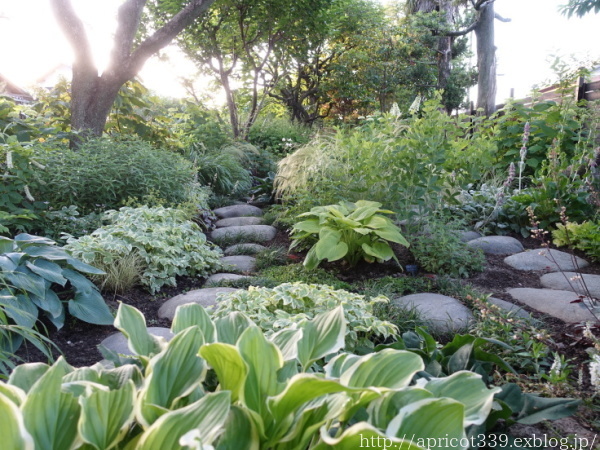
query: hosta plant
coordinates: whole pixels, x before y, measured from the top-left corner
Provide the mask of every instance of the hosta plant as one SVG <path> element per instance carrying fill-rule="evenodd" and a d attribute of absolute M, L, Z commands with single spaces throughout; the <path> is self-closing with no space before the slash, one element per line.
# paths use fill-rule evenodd
<path fill-rule="evenodd" d="M 243 312 L 260 327 L 269 336 L 287 328 L 294 328 L 317 315 L 342 306 L 347 325 L 345 339 L 345 347 L 352 352 L 357 348 L 373 348 L 373 340 L 384 341 L 388 338 L 397 334 L 397 328 L 389 322 L 377 318 L 373 312 L 374 305 L 390 302 L 387 298 L 382 296 L 368 299 L 361 295 L 342 290 L 335 290 L 328 286 L 297 282 L 282 284 L 271 289 L 251 286 L 248 290 L 239 290 L 229 294 L 219 301 L 212 317 L 218 318 L 225 317 L 236 311 Z"/>
<path fill-rule="evenodd" d="M 116 264 L 133 253 L 138 255 L 141 260 L 141 283 L 147 286 L 151 292 L 155 292 L 165 285 L 176 286 L 176 276 L 207 276 L 219 267 L 220 250 L 208 242 L 197 224 L 188 219 L 184 211 L 177 209 L 158 207 L 151 208 L 144 206 L 137 208 L 124 207 L 117 211 L 107 211 L 104 216 L 110 223 L 79 239 L 69 238 L 66 248 L 74 255 L 88 263 L 107 268 Z M 109 286 L 116 286 L 120 280 L 111 280 Z"/>
<path fill-rule="evenodd" d="M 322 260 L 335 261 L 342 259 L 350 266 L 355 266 L 362 258 L 368 262 L 381 262 L 393 259 L 397 260 L 389 242 L 397 243 L 408 247 L 409 243 L 402 235 L 399 228 L 388 218 L 381 214 L 393 214 L 392 210 L 381 210 L 382 203 L 360 200 L 355 203 L 345 202 L 333 205 L 315 207 L 309 212 L 301 214 L 297 217 L 305 219 L 294 225 L 291 236 L 294 241 L 289 249 L 294 249 L 297 245 L 313 244 L 306 257 L 304 264 L 307 268 L 313 268 L 318 266 Z"/>
<path fill-rule="evenodd" d="M 17 325 L 32 328 L 37 321 L 39 309 L 58 329 L 63 326 L 65 319 L 65 303 L 70 314 L 79 319 L 90 323 L 108 325 L 112 324 L 114 319 L 103 298 L 93 283 L 87 279 L 85 275 L 103 275 L 102 271 L 81 261 L 58 246 L 50 239 L 22 233 L 11 239 L 0 235 L 0 303 L 8 307 L 5 312 Z"/>
<path fill-rule="evenodd" d="M 453 439 L 452 448 L 467 449 L 469 430 L 485 423 L 493 409 L 495 394 L 500 394 L 500 388 L 488 388 L 477 374 L 463 370 L 444 378 L 420 378 L 414 383 L 415 376 L 425 367 L 420 355 L 406 351 L 390 349 L 362 356 L 342 352 L 346 324 L 341 306 L 319 315 L 295 328 L 286 329 L 267 338 L 247 316 L 239 312 L 214 320 L 197 304 L 179 307 L 171 327 L 175 337 L 168 343 L 147 333 L 143 315 L 133 308 L 122 304 L 114 324 L 129 338 L 129 347 L 137 356 L 129 360 L 135 363 L 108 369 L 100 365 L 75 369 L 61 359 L 51 367 L 38 363 L 19 366 L 6 383 L 0 383 L 0 430 L 5 448 L 76 448 L 179 449 L 183 448 L 300 449 L 358 448 L 362 442 L 373 439 L 389 448 L 421 450 L 431 447 L 429 439 Z M 331 356 L 322 373 L 315 373 L 313 363 Z"/>

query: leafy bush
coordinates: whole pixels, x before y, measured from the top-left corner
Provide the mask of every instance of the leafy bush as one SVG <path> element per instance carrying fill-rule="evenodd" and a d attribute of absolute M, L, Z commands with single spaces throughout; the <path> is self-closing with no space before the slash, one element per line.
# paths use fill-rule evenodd
<path fill-rule="evenodd" d="M 316 240 L 308 252 L 304 264 L 309 269 L 317 267 L 322 260 L 335 261 L 342 259 L 351 266 L 356 265 L 361 258 L 369 262 L 380 262 L 387 261 L 393 258 L 397 261 L 389 242 L 394 242 L 406 246 L 410 245 L 400 232 L 399 228 L 393 224 L 391 220 L 380 214 L 392 214 L 392 211 L 382 210 L 380 203 L 360 200 L 355 203 L 343 202 L 337 205 L 320 206 L 298 216 L 309 218 L 295 224 L 291 236 L 294 241 L 290 247 L 291 250 L 298 245 L 311 244 Z"/>
<path fill-rule="evenodd" d="M 599 222 L 587 221 L 580 224 L 572 222 L 561 223 L 557 224 L 557 229 L 552 232 L 553 243 L 558 246 L 568 246 L 585 252 L 588 257 L 595 261 L 600 261 L 600 226 Z"/>
<path fill-rule="evenodd" d="M 62 235 L 67 234 L 71 236 L 78 237 L 91 233 L 102 225 L 102 215 L 98 213 L 94 212 L 81 216 L 76 206 L 72 205 L 68 207 L 64 206 L 56 210 L 50 209 L 41 213 L 41 219 L 38 226 L 40 233 L 49 238 L 62 243 Z"/>
<path fill-rule="evenodd" d="M 485 259 L 482 250 L 468 246 L 461 240 L 460 233 L 449 224 L 436 220 L 429 220 L 423 232 L 418 234 L 413 234 L 409 237 L 411 244 L 411 252 L 420 266 L 428 272 L 465 278 L 474 272 L 480 272 L 484 269 Z"/>
<path fill-rule="evenodd" d="M 189 220 L 185 213 L 180 210 L 160 207 L 150 208 L 145 206 L 138 208 L 123 207 L 118 211 L 107 211 L 103 217 L 111 223 L 102 227 L 90 234 L 77 239 L 69 238 L 66 248 L 74 255 L 89 263 L 105 269 L 133 253 L 137 254 L 142 261 L 143 270 L 140 276 L 142 284 L 146 285 L 153 293 L 165 285 L 176 286 L 176 276 L 206 276 L 219 268 L 220 251 L 206 241 L 206 237 L 195 223 Z M 121 278 L 105 282 L 113 289 L 124 281 Z"/>
<path fill-rule="evenodd" d="M 151 194 L 162 199 L 168 205 L 175 205 L 186 201 L 193 182 L 193 170 L 191 164 L 183 158 L 172 152 L 152 148 L 148 143 L 133 139 L 119 141 L 103 138 L 87 141 L 78 150 L 63 149 L 38 155 L 46 167 L 46 170 L 36 172 L 41 178 L 35 194 L 55 208 L 74 205 L 84 214 L 123 206 L 131 198 L 142 198 Z"/>
<path fill-rule="evenodd" d="M 310 285 L 299 282 L 282 284 L 272 289 L 251 287 L 247 290 L 233 292 L 219 302 L 212 316 L 218 318 L 226 316 L 234 311 L 243 312 L 254 321 L 269 335 L 286 328 L 296 326 L 304 320 L 313 318 L 319 313 L 331 310 L 341 305 L 348 325 L 346 336 L 346 347 L 352 351 L 358 347 L 372 348 L 373 344 L 370 339 L 375 338 L 383 341 L 396 333 L 395 327 L 388 322 L 377 319 L 373 314 L 373 308 L 376 304 L 388 302 L 386 297 L 375 297 L 369 300 L 360 295 L 341 290 L 335 290 L 328 286 L 322 285 Z"/>
<path fill-rule="evenodd" d="M 302 264 L 290 264 L 283 266 L 276 266 L 267 268 L 259 272 L 259 277 L 269 280 L 277 284 L 296 282 L 301 282 L 307 284 L 318 284 L 330 286 L 336 290 L 340 289 L 349 290 L 351 285 L 340 280 L 329 271 L 317 267 L 313 269 L 309 270 Z"/>
<path fill-rule="evenodd" d="M 102 271 L 83 262 L 67 253 L 63 248 L 57 247 L 52 240 L 23 233 L 16 236 L 14 240 L 0 236 L 0 302 L 5 308 L 5 312 L 17 325 L 29 328 L 34 326 L 38 317 L 38 309 L 42 310 L 49 321 L 59 329 L 64 325 L 65 313 L 63 303 L 67 303 L 69 313 L 75 317 L 88 323 L 108 325 L 113 323 L 113 316 L 97 289 L 82 273 L 88 275 L 102 275 Z M 69 300 L 62 300 L 57 296 L 69 292 Z"/>
<path fill-rule="evenodd" d="M 264 149 L 278 156 L 284 156 L 294 151 L 300 145 L 308 142 L 311 132 L 310 127 L 295 123 L 284 117 L 269 117 L 255 123 L 250 130 L 248 140 L 254 145 L 259 148 Z"/>

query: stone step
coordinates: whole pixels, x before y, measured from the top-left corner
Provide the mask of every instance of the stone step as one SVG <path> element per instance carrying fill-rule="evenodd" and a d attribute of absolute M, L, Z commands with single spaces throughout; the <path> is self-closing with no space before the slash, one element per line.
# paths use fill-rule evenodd
<path fill-rule="evenodd" d="M 509 313 L 515 316 L 526 319 L 532 319 L 531 315 L 527 311 L 515 304 L 504 300 L 493 297 L 489 297 L 488 302 L 499 307 Z"/>
<path fill-rule="evenodd" d="M 480 248 L 485 254 L 494 255 L 512 255 L 524 251 L 522 244 L 515 238 L 507 236 L 484 236 L 468 241 L 466 244 L 471 247 L 476 248 Z"/>
<path fill-rule="evenodd" d="M 120 332 L 117 332 L 112 334 L 103 340 L 100 344 L 110 350 L 119 354 L 131 356 L 135 353 L 128 347 L 128 340 L 124 334 Z M 170 329 L 162 327 L 147 327 L 148 334 L 165 339 L 168 343 L 174 336 Z"/>
<path fill-rule="evenodd" d="M 233 256 L 226 256 L 221 258 L 220 261 L 224 268 L 233 272 L 246 274 L 254 272 L 256 265 L 256 258 L 246 255 L 235 255 Z"/>
<path fill-rule="evenodd" d="M 473 231 L 465 230 L 467 231 L 461 231 L 460 234 L 461 241 L 466 243 L 475 239 L 482 237 L 480 233 Z"/>
<path fill-rule="evenodd" d="M 571 291 L 548 289 L 520 288 L 514 288 L 506 290 L 515 300 L 536 310 L 554 317 L 569 323 L 576 323 L 584 321 L 594 321 L 595 317 L 590 312 L 583 303 L 570 303 L 573 301 L 579 299 L 579 295 Z"/>
<path fill-rule="evenodd" d="M 212 285 L 218 284 L 223 281 L 235 281 L 248 278 L 252 278 L 249 276 L 230 273 L 218 273 L 214 274 L 207 278 L 207 279 L 204 285 L 208 287 Z"/>
<path fill-rule="evenodd" d="M 251 205 L 245 204 L 237 204 L 219 208 L 214 210 L 215 215 L 221 219 L 236 217 L 251 216 L 257 216 L 259 217 L 263 215 L 262 209 Z"/>
<path fill-rule="evenodd" d="M 178 295 L 164 302 L 158 311 L 158 317 L 172 320 L 178 306 L 186 304 L 195 303 L 207 308 L 211 307 L 217 304 L 217 297 L 221 294 L 227 294 L 235 291 L 239 289 L 224 287 L 217 287 L 215 288 L 204 288 L 190 291 L 184 294 Z"/>
<path fill-rule="evenodd" d="M 536 249 L 514 254 L 505 258 L 504 262 L 515 269 L 525 271 L 545 271 L 549 272 L 566 271 L 573 271 L 579 268 L 587 267 L 589 264 L 586 260 L 555 249 L 541 248 Z"/>
<path fill-rule="evenodd" d="M 259 217 L 251 216 L 245 217 L 234 217 L 223 219 L 218 220 L 215 224 L 216 228 L 221 228 L 235 226 L 258 225 L 263 224 L 263 219 Z"/>
<path fill-rule="evenodd" d="M 458 300 L 451 297 L 438 294 L 428 293 L 418 293 L 392 299 L 392 303 L 405 308 L 415 308 L 433 331 L 440 333 L 452 333 L 466 330 L 474 318 L 470 310 Z"/>
<path fill-rule="evenodd" d="M 222 228 L 218 228 L 212 231 L 210 235 L 211 240 L 216 241 L 227 239 L 235 239 L 244 240 L 248 243 L 263 243 L 268 242 L 274 239 L 277 233 L 277 229 L 269 225 L 248 225 L 244 226 L 234 226 Z"/>
<path fill-rule="evenodd" d="M 224 256 L 245 255 L 253 255 L 267 249 L 268 248 L 260 244 L 246 243 L 241 244 L 237 244 L 227 247 L 224 251 Z"/>
<path fill-rule="evenodd" d="M 586 274 L 582 274 L 574 272 L 555 272 L 553 273 L 545 274 L 539 279 L 543 287 L 551 289 L 563 290 L 576 292 L 583 295 L 587 295 L 588 293 L 583 285 L 584 282 L 590 294 L 593 298 L 600 299 L 600 275 Z"/>

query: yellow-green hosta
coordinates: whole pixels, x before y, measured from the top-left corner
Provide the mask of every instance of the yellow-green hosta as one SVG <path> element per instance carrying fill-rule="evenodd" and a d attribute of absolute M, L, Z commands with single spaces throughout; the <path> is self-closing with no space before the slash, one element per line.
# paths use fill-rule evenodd
<path fill-rule="evenodd" d="M 175 337 L 168 343 L 148 335 L 142 314 L 122 303 L 115 324 L 128 338 L 130 348 L 138 355 L 134 364 L 126 364 L 110 369 L 98 364 L 91 367 L 73 368 L 61 358 L 52 366 L 37 363 L 18 366 L 6 383 L 0 383 L 1 430 L 4 448 L 68 449 L 72 448 L 121 449 L 298 449 L 359 448 L 363 442 L 378 442 L 377 449 L 393 443 L 395 448 L 420 450 L 427 448 L 425 438 L 453 438 L 458 442 L 466 442 L 467 427 L 482 425 L 490 413 L 498 388 L 488 389 L 477 374 L 463 370 L 448 377 L 427 379 L 414 376 L 426 368 L 420 355 L 404 350 L 387 349 L 362 356 L 342 352 L 346 325 L 342 306 L 323 313 L 293 329 L 287 329 L 268 337 L 239 311 L 214 322 L 201 306 L 193 304 L 178 308 L 172 327 Z M 314 363 L 332 355 L 321 374 Z"/>

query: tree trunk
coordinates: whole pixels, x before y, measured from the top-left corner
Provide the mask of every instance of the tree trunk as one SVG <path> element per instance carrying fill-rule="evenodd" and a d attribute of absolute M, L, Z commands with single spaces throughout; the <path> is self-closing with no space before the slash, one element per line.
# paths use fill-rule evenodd
<path fill-rule="evenodd" d="M 477 25 L 474 29 L 477 41 L 478 77 L 478 88 L 477 109 L 483 109 L 482 114 L 489 116 L 495 112 L 496 106 L 496 92 L 497 88 L 496 73 L 496 49 L 494 41 L 494 23 L 495 15 L 493 2 L 488 2 L 479 11 L 480 17 Z"/>

